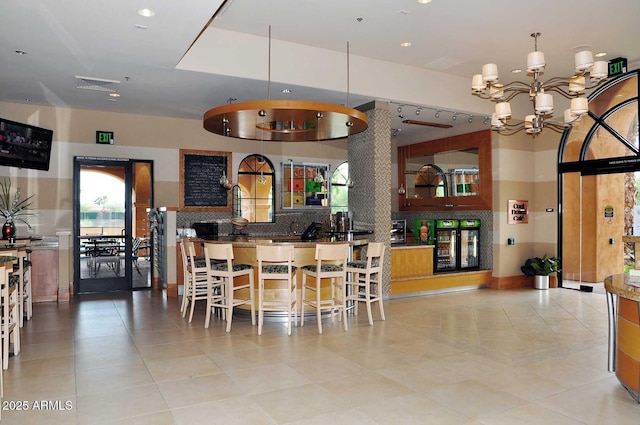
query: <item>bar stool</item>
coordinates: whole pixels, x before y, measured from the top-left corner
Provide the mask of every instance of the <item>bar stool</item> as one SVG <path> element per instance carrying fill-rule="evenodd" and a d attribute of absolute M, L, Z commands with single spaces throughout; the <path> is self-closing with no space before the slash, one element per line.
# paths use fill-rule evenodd
<path fill-rule="evenodd" d="M 182 317 L 185 317 L 187 310 L 190 310 L 188 322 L 191 323 L 193 316 L 196 301 L 201 300 L 206 300 L 208 296 L 207 287 L 208 287 L 206 263 L 200 259 L 196 257 L 194 241 L 189 240 L 183 241 L 181 247 L 185 248 L 186 260 L 184 287 L 183 303 L 184 307 L 182 313 Z"/>
<path fill-rule="evenodd" d="M 4 270 L 3 277 L 0 288 L 0 301 L 2 305 L 2 315 L 0 324 L 2 344 L 2 366 L 3 370 L 8 370 L 8 365 L 10 342 L 13 342 L 13 351 L 14 357 L 20 353 L 20 333 L 18 313 L 19 313 L 18 302 L 18 294 L 19 276 L 13 273 L 13 263 L 18 260 L 16 253 L 5 251 L 0 258 L 0 264 L 4 264 Z"/>
<path fill-rule="evenodd" d="M 24 317 L 21 314 L 20 325 L 22 328 L 25 319 L 30 320 L 33 314 L 33 306 L 32 295 L 31 264 L 30 255 L 32 250 L 28 248 L 25 251 L 25 255 L 23 258 L 23 286 L 21 292 L 21 306 L 24 312 Z"/>
<path fill-rule="evenodd" d="M 301 326 L 304 326 L 304 304 L 309 305 L 316 309 L 319 334 L 322 334 L 321 310 L 330 310 L 331 319 L 333 322 L 333 316 L 336 311 L 340 314 L 344 322 L 344 330 L 348 330 L 346 311 L 345 298 L 346 266 L 349 253 L 349 244 L 317 244 L 315 255 L 316 264 L 302 266 L 302 283 L 301 298 L 302 302 L 301 317 Z M 330 297 L 322 299 L 321 295 L 322 288 L 321 280 L 326 278 L 330 280 Z M 315 300 L 306 300 L 305 293 L 307 290 L 315 292 Z M 314 284 L 307 284 L 307 275 L 315 279 Z"/>
<path fill-rule="evenodd" d="M 347 301 L 354 301 L 354 314 L 357 315 L 358 311 L 358 305 L 361 301 L 366 303 L 368 318 L 370 326 L 373 326 L 373 321 L 371 309 L 371 304 L 375 302 L 379 302 L 379 307 L 381 319 L 385 320 L 382 297 L 382 289 L 381 284 L 385 250 L 385 244 L 378 242 L 372 242 L 367 245 L 366 260 L 350 261 L 347 264 L 347 273 L 352 277 L 347 283 Z"/>
<path fill-rule="evenodd" d="M 297 267 L 293 265 L 294 259 L 294 245 L 256 245 L 256 254 L 258 265 L 258 335 L 262 335 L 262 331 L 264 311 L 282 311 L 287 312 L 288 318 L 288 335 L 291 335 L 292 325 L 292 318 L 297 327 L 297 280 L 296 273 Z M 277 296 L 267 301 L 264 293 L 266 280 L 286 280 L 286 298 Z"/>
<path fill-rule="evenodd" d="M 204 248 L 206 263 L 208 270 L 207 276 L 208 282 L 208 288 L 207 309 L 205 323 L 205 328 L 209 328 L 210 317 L 213 309 L 218 308 L 222 309 L 224 317 L 227 321 L 226 332 L 230 332 L 231 328 L 234 307 L 246 304 L 250 304 L 252 325 L 256 325 L 255 318 L 255 309 L 253 292 L 254 286 L 254 271 L 253 266 L 246 264 L 233 263 L 234 256 L 232 244 L 205 243 Z M 221 280 L 222 290 L 221 296 L 215 298 L 213 289 L 218 280 Z M 249 294 L 248 298 L 237 298 L 234 293 L 241 290 L 248 290 Z M 236 285 L 233 278 L 247 276 L 248 278 L 248 283 Z"/>

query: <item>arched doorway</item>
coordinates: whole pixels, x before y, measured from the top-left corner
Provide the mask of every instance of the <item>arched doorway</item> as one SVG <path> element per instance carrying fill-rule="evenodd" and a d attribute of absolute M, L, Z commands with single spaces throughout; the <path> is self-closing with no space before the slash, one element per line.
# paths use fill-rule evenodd
<path fill-rule="evenodd" d="M 625 249 L 623 237 L 634 234 L 634 225 L 637 229 L 635 235 L 640 236 L 640 214 L 638 210 L 636 175 L 640 170 L 640 149 L 638 137 L 638 115 L 639 71 L 633 71 L 608 82 L 589 96 L 589 112 L 563 134 L 558 153 L 558 252 L 562 262 L 559 284 L 563 287 L 563 281 L 588 282 L 601 282 L 606 276 L 624 271 L 626 258 L 629 262 L 630 249 Z"/>

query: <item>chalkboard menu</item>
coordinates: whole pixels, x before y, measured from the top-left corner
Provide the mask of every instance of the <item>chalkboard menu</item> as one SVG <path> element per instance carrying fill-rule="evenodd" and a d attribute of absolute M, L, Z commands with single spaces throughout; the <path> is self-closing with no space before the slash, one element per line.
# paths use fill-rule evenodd
<path fill-rule="evenodd" d="M 230 192 L 220 185 L 220 179 L 223 173 L 230 177 L 231 152 L 204 151 L 198 150 L 186 150 L 180 149 L 180 209 L 185 211 L 194 210 L 231 211 Z"/>

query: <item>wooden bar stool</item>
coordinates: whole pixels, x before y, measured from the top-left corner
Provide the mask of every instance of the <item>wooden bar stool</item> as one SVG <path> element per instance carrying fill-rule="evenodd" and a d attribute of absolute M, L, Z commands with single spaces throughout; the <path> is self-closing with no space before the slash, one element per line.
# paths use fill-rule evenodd
<path fill-rule="evenodd" d="M 334 312 L 338 312 L 344 323 L 344 330 L 348 330 L 346 311 L 345 296 L 346 269 L 349 252 L 349 244 L 317 244 L 315 255 L 316 264 L 302 266 L 302 284 L 301 297 L 302 301 L 301 318 L 301 326 L 304 326 L 304 304 L 309 305 L 316 309 L 319 334 L 322 334 L 321 310 L 330 310 L 331 320 L 333 321 Z M 322 299 L 321 294 L 322 288 L 321 279 L 330 279 L 330 297 Z M 315 292 L 315 299 L 306 301 L 305 294 L 307 290 Z M 315 279 L 314 283 L 307 284 L 307 276 Z"/>
<path fill-rule="evenodd" d="M 196 301 L 201 300 L 206 300 L 208 296 L 208 288 L 207 273 L 208 269 L 205 262 L 197 258 L 196 259 L 195 246 L 192 240 L 183 240 L 181 246 L 185 251 L 186 261 L 184 285 L 183 306 L 182 317 L 185 317 L 187 310 L 190 310 L 188 322 L 191 323 L 193 316 Z"/>
<path fill-rule="evenodd" d="M 2 368 L 7 371 L 8 365 L 10 343 L 13 343 L 13 353 L 16 357 L 20 352 L 20 340 L 18 292 L 19 280 L 19 276 L 13 273 L 13 263 L 19 259 L 16 254 L 10 255 L 6 250 L 0 258 L 0 264 L 4 264 L 4 270 L 3 277 L 0 288 L 0 301 L 2 305 L 2 314 L 0 327 L 1 331 L 2 347 Z"/>
<path fill-rule="evenodd" d="M 347 291 L 347 301 L 354 301 L 354 314 L 357 315 L 358 311 L 358 305 L 361 301 L 366 303 L 368 318 L 370 326 L 373 326 L 373 321 L 371 309 L 371 304 L 375 302 L 379 302 L 379 307 L 381 319 L 385 320 L 383 305 L 381 284 L 385 250 L 384 243 L 372 242 L 368 244 L 366 251 L 366 260 L 350 261 L 347 264 L 347 272 L 351 278 L 347 283 L 347 287 L 352 289 Z"/>
<path fill-rule="evenodd" d="M 261 336 L 264 316 L 264 311 L 280 311 L 287 312 L 288 318 L 288 335 L 291 335 L 292 325 L 292 319 L 297 327 L 297 282 L 296 273 L 297 267 L 293 265 L 294 259 L 294 245 L 256 245 L 256 254 L 258 265 L 258 334 Z M 286 297 L 282 297 L 277 295 L 267 300 L 265 298 L 265 280 L 271 280 L 286 281 Z"/>
<path fill-rule="evenodd" d="M 220 308 L 223 312 L 224 317 L 227 321 L 226 332 L 230 332 L 231 328 L 234 307 L 246 304 L 250 304 L 252 325 L 255 325 L 255 309 L 253 292 L 254 288 L 254 271 L 253 266 L 246 264 L 233 264 L 234 257 L 232 244 L 205 243 L 204 248 L 206 263 L 208 270 L 207 276 L 208 280 L 208 288 L 207 309 L 205 323 L 205 328 L 209 328 L 210 317 L 213 309 Z M 222 296 L 216 298 L 213 289 L 218 280 L 221 280 L 223 289 Z M 235 296 L 235 291 L 245 290 L 249 292 L 248 298 L 239 298 Z M 248 283 L 240 284 L 236 285 L 233 279 L 245 276 L 248 278 Z"/>

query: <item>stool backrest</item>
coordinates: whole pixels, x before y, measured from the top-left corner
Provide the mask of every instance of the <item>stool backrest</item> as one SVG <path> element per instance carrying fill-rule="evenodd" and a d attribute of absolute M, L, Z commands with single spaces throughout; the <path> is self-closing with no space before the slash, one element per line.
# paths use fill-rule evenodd
<path fill-rule="evenodd" d="M 334 262 L 341 265 L 345 265 L 347 261 L 349 253 L 349 244 L 317 244 L 316 247 L 315 258 L 317 262 Z"/>
<path fill-rule="evenodd" d="M 259 262 L 279 263 L 288 262 L 293 263 L 294 257 L 294 245 L 256 245 L 256 255 Z"/>
<path fill-rule="evenodd" d="M 371 269 L 373 271 L 377 271 L 382 270 L 384 260 L 385 248 L 386 248 L 384 244 L 380 242 L 369 242 L 367 249 L 367 269 Z"/>

